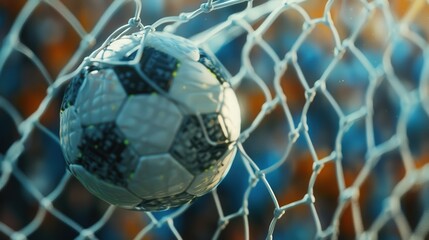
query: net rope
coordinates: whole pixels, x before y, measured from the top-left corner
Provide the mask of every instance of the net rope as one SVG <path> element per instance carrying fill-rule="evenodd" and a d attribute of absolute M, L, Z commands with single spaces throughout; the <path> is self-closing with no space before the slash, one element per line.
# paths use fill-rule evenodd
<path fill-rule="evenodd" d="M 25 116 L 11 93 L 1 90 L 0 100 L 1 120 L 12 122 L 17 133 L 16 138 L 7 141 L 5 151 L 1 152 L 0 191 L 2 202 L 0 221 L 0 236 L 15 239 L 31 239 L 51 219 L 55 219 L 73 230 L 77 239 L 98 239 L 102 230 L 114 220 L 114 215 L 123 210 L 108 205 L 91 223 L 80 223 L 58 207 L 61 196 L 66 195 L 73 177 L 64 168 L 43 174 L 60 175 L 49 192 L 42 191 L 21 163 L 33 143 L 32 136 L 37 133 L 47 137 L 59 149 L 58 131 L 44 124 L 44 117 L 61 99 L 62 89 L 82 67 L 85 57 L 96 47 L 100 49 L 113 38 L 132 32 L 162 30 L 179 33 L 196 19 L 227 12 L 227 17 L 193 35 L 191 40 L 216 52 L 240 38 L 242 45 L 236 61 L 241 63 L 233 75 L 231 82 L 245 103 L 262 99 L 243 129 L 237 144 L 238 154 L 233 166 L 242 170 L 241 178 L 246 181 L 238 208 L 227 206 L 229 200 L 222 190 L 223 186 L 232 182 L 221 183 L 218 190 L 211 192 L 211 201 L 207 200 L 217 214 L 215 228 L 205 235 L 213 239 L 237 235 L 227 235 L 226 231 L 236 231 L 240 239 L 256 239 L 262 236 L 268 239 L 289 237 L 287 229 L 299 228 L 303 235 L 321 239 L 343 237 L 345 227 L 358 239 L 372 239 L 385 236 L 398 236 L 403 239 L 427 239 L 429 234 L 429 153 L 424 151 L 424 142 L 428 148 L 429 108 L 429 30 L 417 20 L 421 13 L 429 7 L 429 2 L 422 0 L 411 1 L 400 15 L 392 10 L 393 3 L 386 0 L 360 1 L 329 0 L 320 5 L 322 15 L 316 16 L 310 11 L 314 1 L 299 0 L 247 1 L 242 0 L 204 1 L 198 6 L 183 6 L 180 14 L 160 18 L 147 26 L 140 21 L 145 9 L 140 1 L 115 0 L 109 3 L 90 31 L 75 11 L 59 0 L 28 0 L 19 7 L 8 31 L 3 33 L 0 51 L 0 83 L 14 81 L 13 76 L 5 74 L 12 68 L 19 68 L 19 62 L 13 60 L 17 54 L 23 55 L 45 80 L 42 100 Z M 26 25 L 43 5 L 58 14 L 65 24 L 77 34 L 80 42 L 54 78 L 46 65 L 46 60 L 27 43 L 22 40 Z M 181 232 L 183 225 L 193 225 L 185 216 L 195 205 L 186 205 L 162 214 L 146 212 L 137 213 L 144 220 L 133 237 L 137 239 L 157 237 L 161 228 L 179 240 L 187 236 Z M 25 197 L 34 200 L 34 215 L 14 228 L 4 209 L 15 201 L 9 194 L 12 181 L 18 182 L 18 187 Z M 325 54 L 321 76 L 312 77 L 307 72 L 309 68 L 304 62 L 306 45 L 322 25 L 325 34 L 312 43 L 332 46 Z M 260 128 L 268 132 L 260 143 L 267 144 L 275 142 L 276 129 L 267 130 L 266 121 L 274 120 L 282 124 L 280 147 L 273 160 L 257 158 L 252 148 L 253 138 L 261 137 Z M 413 56 L 422 56 L 415 80 L 406 80 L 399 69 L 397 52 L 404 49 L 404 42 L 413 48 Z M 374 15 L 384 20 L 381 28 L 382 44 L 374 61 L 363 48 L 365 29 L 374 22 Z M 346 83 L 335 75 L 351 57 L 360 67 L 360 73 L 364 72 L 363 83 Z M 264 205 L 269 217 L 263 225 L 263 233 L 255 232 L 255 195 L 267 195 Z M 388 136 L 379 137 L 382 131 L 378 117 L 385 110 L 378 101 L 382 97 L 391 101 L 393 111 L 384 125 L 393 122 Z M 330 134 L 330 140 L 316 139 L 317 129 L 325 127 L 320 119 L 325 114 L 332 115 L 336 124 Z M 131 9 L 128 23 L 112 31 L 108 24 L 126 4 Z M 296 171 L 300 157 L 296 153 L 301 147 L 309 160 L 305 166 L 308 174 L 297 175 L 295 181 L 286 175 Z M 298 32 L 286 51 L 280 51 L 274 42 L 290 32 Z M 352 101 L 353 96 L 346 93 L 341 99 L 342 84 L 349 84 L 358 91 L 358 100 Z M 295 94 L 284 87 L 292 71 L 299 89 Z M 336 188 L 334 203 L 323 203 L 323 192 L 330 188 Z M 269 73 L 265 73 L 256 56 L 264 56 L 262 61 L 269 62 Z M 294 183 L 304 187 L 295 193 L 295 198 L 281 196 L 294 191 Z M 339 22 L 351 17 L 347 31 L 339 29 Z M 414 196 L 411 206 L 417 213 L 409 217 L 410 207 L 406 202 L 410 194 Z M 363 151 L 347 152 L 351 145 L 362 145 Z M 327 151 L 318 146 L 325 141 L 334 143 Z M 368 187 L 375 178 L 383 184 L 380 188 Z M 302 105 L 294 106 L 296 94 L 303 99 Z M 369 213 L 375 202 L 379 209 L 370 218 Z M 359 138 L 350 138 L 350 131 L 360 131 Z M 328 185 L 318 184 L 330 174 Z M 385 195 L 376 195 L 381 189 L 389 189 Z M 280 21 L 285 15 L 291 16 L 286 23 Z M 29 159 L 45 158 L 32 153 Z M 253 95 L 246 92 L 247 87 L 258 93 Z M 22 83 L 31 87 L 31 78 Z M 326 205 L 332 206 L 326 218 Z M 349 159 L 360 153 L 352 164 Z M 417 131 L 417 137 L 411 133 L 411 128 Z M 114 32 L 105 39 L 105 32 Z M 348 78 L 358 78 L 354 72 Z M 345 6 L 358 6 L 351 10 Z M 280 33 L 280 24 L 285 24 Z"/>

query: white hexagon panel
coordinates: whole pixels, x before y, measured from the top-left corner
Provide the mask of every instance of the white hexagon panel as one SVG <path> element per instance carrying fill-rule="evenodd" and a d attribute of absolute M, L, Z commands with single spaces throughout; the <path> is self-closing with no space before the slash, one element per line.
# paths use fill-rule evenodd
<path fill-rule="evenodd" d="M 124 36 L 112 42 L 105 48 L 96 55 L 96 58 L 106 60 L 120 60 L 125 56 L 130 53 L 136 50 L 136 46 L 140 45 L 141 39 L 134 35 L 127 35 L 129 36 Z"/>
<path fill-rule="evenodd" d="M 104 69 L 100 70 L 95 70 L 88 73 L 87 78 L 83 83 L 80 91 L 77 96 L 75 106 L 77 106 L 77 112 L 81 119 L 82 125 L 89 125 L 102 122 L 114 121 L 122 104 L 126 97 L 126 93 L 116 75 L 112 69 Z"/>
<path fill-rule="evenodd" d="M 180 63 L 176 76 L 169 91 L 169 95 L 185 106 L 185 109 L 188 109 L 188 113 L 206 113 L 215 112 L 219 107 L 219 102 L 223 88 L 214 74 L 201 63 L 192 61 L 185 61 Z"/>
<path fill-rule="evenodd" d="M 182 121 L 182 116 L 176 105 L 161 95 L 155 94 L 140 94 L 138 95 L 130 96 L 124 105 L 116 121 L 116 124 L 123 133 L 137 153 L 141 155 L 149 155 L 167 152 Z"/>
<path fill-rule="evenodd" d="M 226 137 L 230 139 L 238 139 L 240 132 L 241 123 L 240 108 L 234 92 L 231 88 L 225 88 L 222 94 L 222 98 L 220 106 L 220 113 L 223 117 L 223 121 L 225 128 L 226 132 Z"/>
<path fill-rule="evenodd" d="M 193 175 L 189 172 L 172 157 L 168 154 L 160 154 L 162 155 L 157 155 L 141 157 L 136 169 L 136 170 L 128 182 L 128 189 L 138 196 L 147 199 L 153 199 L 176 195 L 185 191 L 193 179 Z"/>

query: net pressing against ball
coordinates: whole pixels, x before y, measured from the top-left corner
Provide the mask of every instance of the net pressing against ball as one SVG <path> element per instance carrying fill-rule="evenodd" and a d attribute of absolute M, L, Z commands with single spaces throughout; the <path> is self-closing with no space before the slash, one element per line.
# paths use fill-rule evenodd
<path fill-rule="evenodd" d="M 0 115 L 1 129 L 0 145 L 1 165 L 0 188 L 0 238 L 25 239 L 69 238 L 88 239 L 249 239 L 375 238 L 426 239 L 429 231 L 428 188 L 429 85 L 427 1 L 376 0 L 280 1 L 127 1 L 123 0 L 107 1 L 32 0 L 0 2 Z M 114 58 L 115 51 L 105 52 L 103 61 L 96 60 L 111 42 L 138 33 L 168 32 L 191 40 L 198 48 L 211 50 L 231 75 L 226 81 L 231 82 L 240 104 L 242 124 L 240 135 L 235 143 L 237 153 L 228 174 L 215 189 L 183 206 L 156 213 L 125 210 L 108 204 L 89 193 L 66 169 L 59 136 L 60 120 L 57 112 L 69 105 L 61 105 L 66 87 L 82 74 L 81 81 L 102 76 L 119 83 L 129 104 L 129 91 L 149 91 L 156 87 L 158 97 L 166 97 L 168 81 L 160 85 L 147 86 L 129 81 L 124 85 L 118 80 L 130 74 L 129 67 L 138 65 L 130 48 L 130 59 L 120 60 Z M 82 125 L 85 142 L 97 143 L 96 135 L 101 132 L 103 142 L 115 141 L 126 135 L 115 126 L 121 113 L 118 109 L 116 121 L 105 120 L 96 128 Z M 181 121 L 185 132 L 197 134 L 203 121 L 213 122 L 214 116 L 195 116 Z M 125 170 L 109 177 L 97 166 L 95 172 L 109 181 L 115 181 L 130 173 Z M 220 74 L 204 58 L 200 63 L 216 75 Z M 176 101 L 180 114 L 192 112 Z M 170 98 L 157 102 L 157 107 L 169 106 Z M 99 63 L 110 68 L 99 72 L 93 67 Z M 179 146 L 183 138 L 175 138 L 170 146 Z M 84 121 L 96 121 L 90 113 Z M 124 147 L 126 140 L 114 145 Z M 122 64 L 122 71 L 112 70 Z M 70 105 L 83 102 L 77 98 Z"/>
<path fill-rule="evenodd" d="M 230 167 L 236 151 L 234 144 L 240 132 L 240 111 L 234 92 L 226 81 L 227 75 L 218 62 L 190 42 L 171 34 L 152 32 L 124 36 L 110 43 L 87 62 L 68 87 L 61 107 L 60 130 L 60 141 L 64 151 L 68 168 L 85 186 L 92 193 L 111 204 L 130 209 L 151 211 L 162 210 L 183 205 L 213 189 L 225 175 Z"/>

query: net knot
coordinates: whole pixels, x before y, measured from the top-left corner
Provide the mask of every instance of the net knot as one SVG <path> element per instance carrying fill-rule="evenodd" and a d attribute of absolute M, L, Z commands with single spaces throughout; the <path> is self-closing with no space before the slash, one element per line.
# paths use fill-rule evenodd
<path fill-rule="evenodd" d="M 240 211 L 242 214 L 242 216 L 248 216 L 249 214 L 249 208 L 248 210 L 247 206 L 245 206 L 241 208 Z"/>
<path fill-rule="evenodd" d="M 316 200 L 314 195 L 313 194 L 309 195 L 310 194 L 305 194 L 304 199 L 304 201 L 308 203 L 309 204 L 314 204 Z"/>
<path fill-rule="evenodd" d="M 284 73 L 287 69 L 287 61 L 280 61 L 276 63 L 274 67 L 275 72 L 278 73 Z"/>
<path fill-rule="evenodd" d="M 350 200 L 351 199 L 355 199 L 359 197 L 359 189 L 355 187 L 351 187 L 347 188 L 343 191 L 342 192 L 340 196 L 340 200 L 344 202 L 346 202 Z"/>
<path fill-rule="evenodd" d="M 285 60 L 288 61 L 290 61 L 296 63 L 297 61 L 297 52 L 295 51 L 289 51 L 285 56 Z"/>
<path fill-rule="evenodd" d="M 212 11 L 213 9 L 214 11 L 214 7 L 213 4 L 209 3 L 211 4 L 207 3 L 202 3 L 204 4 L 201 4 L 200 8 L 203 12 L 208 13 Z"/>
<path fill-rule="evenodd" d="M 341 59 L 344 55 L 346 51 L 346 50 L 350 45 L 351 43 L 349 39 L 344 39 L 341 45 L 336 47 L 335 46 L 334 52 L 334 56 L 337 58 Z"/>
<path fill-rule="evenodd" d="M 286 211 L 280 208 L 275 208 L 274 211 L 273 216 L 274 214 L 274 218 L 279 219 L 280 219 L 285 212 Z"/>
<path fill-rule="evenodd" d="M 310 101 L 311 102 L 312 102 L 316 95 L 316 91 L 314 89 L 310 89 L 305 91 L 305 96 L 306 100 Z"/>
<path fill-rule="evenodd" d="M 314 83 L 314 87 L 316 90 L 319 89 L 323 91 L 326 90 L 326 81 L 318 80 Z"/>
<path fill-rule="evenodd" d="M 346 129 L 348 128 L 351 122 L 350 122 L 349 118 L 345 117 L 341 117 L 339 121 L 340 121 L 340 127 Z"/>
<path fill-rule="evenodd" d="M 384 212 L 389 213 L 393 216 L 396 212 L 397 213 L 399 209 L 400 211 L 401 205 L 399 198 L 395 197 L 387 197 L 389 198 L 385 199 L 384 206 Z"/>
<path fill-rule="evenodd" d="M 143 30 L 147 32 L 154 32 L 156 29 L 151 25 L 146 25 L 148 26 L 144 26 Z"/>
<path fill-rule="evenodd" d="M 265 177 L 265 173 L 259 170 L 255 172 L 255 174 L 256 178 L 261 179 Z"/>
<path fill-rule="evenodd" d="M 47 198 L 43 198 L 40 202 L 42 206 L 46 209 L 52 209 L 53 207 L 52 201 Z"/>
<path fill-rule="evenodd" d="M 258 173 L 255 173 L 255 175 L 249 178 L 249 186 L 253 187 L 256 186 L 256 185 L 258 182 L 260 178 L 259 179 Z"/>
<path fill-rule="evenodd" d="M 95 237 L 94 232 L 88 229 L 85 229 L 80 232 L 80 236 L 84 239 L 95 239 Z"/>
<path fill-rule="evenodd" d="M 332 235 L 336 232 L 338 232 L 338 226 L 330 225 L 332 226 L 327 227 L 325 231 L 322 231 L 317 234 L 317 236 L 315 236 L 315 239 L 322 240 L 327 239 L 331 239 Z"/>
<path fill-rule="evenodd" d="M 247 41 L 251 43 L 255 43 L 259 38 L 254 32 L 252 32 L 248 34 L 247 37 Z"/>
<path fill-rule="evenodd" d="M 313 172 L 319 173 L 322 169 L 324 166 L 324 164 L 317 161 L 315 163 L 314 161 L 312 168 L 313 168 Z"/>
<path fill-rule="evenodd" d="M 298 131 L 295 129 L 289 133 L 289 139 L 292 143 L 295 142 L 296 142 L 300 135 Z"/>
<path fill-rule="evenodd" d="M 220 220 L 219 218 L 218 224 L 218 228 L 223 229 L 228 225 L 229 221 L 229 220 L 225 218 L 221 218 Z"/>
<path fill-rule="evenodd" d="M 54 85 L 49 85 L 51 86 L 47 87 L 46 91 L 48 95 L 50 95 L 54 94 L 54 92 L 56 89 Z"/>
<path fill-rule="evenodd" d="M 178 17 L 179 17 L 180 20 L 185 21 L 189 20 L 189 15 L 185 13 L 180 13 Z"/>
<path fill-rule="evenodd" d="M 133 28 L 135 28 L 139 27 L 141 23 L 141 19 L 137 17 L 132 17 L 134 18 L 130 18 L 128 22 L 128 25 Z"/>
<path fill-rule="evenodd" d="M 96 43 L 96 38 L 91 34 L 89 34 L 82 38 L 82 39 L 80 43 L 80 45 L 84 47 L 85 48 L 91 47 L 95 45 Z"/>
<path fill-rule="evenodd" d="M 308 31 L 308 30 L 313 28 L 315 27 L 315 23 L 314 22 L 310 22 L 306 21 L 302 24 L 302 30 L 304 31 Z"/>
<path fill-rule="evenodd" d="M 265 102 L 262 106 L 262 111 L 267 112 L 265 113 L 270 113 L 276 106 L 277 102 L 274 98 L 274 100 Z M 283 97 L 285 97 L 284 95 Z"/>

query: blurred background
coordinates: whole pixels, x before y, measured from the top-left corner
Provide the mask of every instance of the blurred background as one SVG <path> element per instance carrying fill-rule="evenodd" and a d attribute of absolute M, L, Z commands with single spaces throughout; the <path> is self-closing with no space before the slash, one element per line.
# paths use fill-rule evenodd
<path fill-rule="evenodd" d="M 77 0 L 41 1 L 30 13 L 19 30 L 13 44 L 6 38 L 16 23 L 18 16 L 32 0 L 0 0 L 0 35 L 1 51 L 11 48 L 12 52 L 0 64 L 0 95 L 2 102 L 9 102 L 24 120 L 29 117 L 38 107 L 46 95 L 50 79 L 54 80 L 76 51 L 82 38 L 68 21 L 77 21 L 85 32 L 90 32 L 113 2 L 109 0 Z M 58 142 L 39 128 L 35 128 L 25 145 L 25 150 L 15 165 L 29 180 L 32 186 L 24 186 L 12 175 L 0 191 L 0 224 L 16 231 L 25 227 L 36 218 L 40 203 L 29 190 L 34 187 L 44 195 L 51 193 L 58 185 L 65 173 L 65 162 Z M 411 9 L 413 1 L 403 0 L 385 1 L 391 14 L 384 13 L 381 7 L 371 11 L 363 24 L 354 44 L 373 67 L 383 67 L 383 55 L 389 48 L 392 52 L 389 58 L 394 73 L 405 92 L 415 91 L 420 85 L 424 56 L 422 49 L 407 37 L 392 37 L 392 21 L 398 24 Z M 389 196 L 396 185 L 405 175 L 404 160 L 398 147 L 381 156 L 360 188 L 359 201 L 364 229 L 369 228 L 384 209 L 384 199 Z M 314 161 L 309 144 L 302 133 L 284 163 L 266 176 L 281 206 L 302 199 L 307 192 Z M 351 51 L 347 51 L 327 77 L 326 87 L 345 115 L 354 112 L 366 105 L 370 76 L 360 60 Z M 278 162 L 288 145 L 291 127 L 279 105 L 268 115 L 242 145 L 261 170 Z M 324 73 L 335 56 L 335 41 L 331 29 L 324 24 L 317 24 L 296 50 L 298 63 L 307 84 L 311 87 Z M 334 151 L 341 121 L 330 101 L 321 94 L 317 94 L 307 113 L 308 132 L 318 160 L 327 157 Z M 71 178 L 53 204 L 56 209 L 83 227 L 89 227 L 101 218 L 109 206 L 87 192 L 76 179 Z M 384 75 L 372 94 L 374 137 L 375 145 L 383 143 L 397 133 L 402 97 L 396 93 Z M 212 196 L 208 194 L 195 201 L 189 209 L 175 219 L 174 223 L 183 239 L 210 239 L 218 227 L 219 214 Z M 341 139 L 342 167 L 346 187 L 353 183 L 367 161 L 368 147 L 365 117 L 353 123 Z M 285 56 L 303 33 L 306 22 L 296 9 L 290 9 L 279 15 L 262 37 L 281 59 Z M 328 162 L 320 172 L 314 186 L 315 206 L 323 230 L 330 226 L 339 197 L 338 181 L 334 162 Z M 421 103 L 411 109 L 406 124 L 406 133 L 413 163 L 417 170 L 429 162 L 429 118 Z M 249 175 L 238 153 L 229 173 L 217 189 L 225 216 L 242 208 L 244 192 L 249 185 Z M 287 211 L 277 224 L 273 239 L 311 239 L 316 233 L 317 227 L 308 205 L 300 205 Z M 250 239 L 264 239 L 273 216 L 274 203 L 261 180 L 250 193 L 249 200 Z M 144 213 L 118 209 L 95 236 L 101 239 L 133 239 L 151 220 Z M 364 1 L 334 0 L 330 12 L 340 40 L 349 37 L 363 17 Z M 174 16 L 199 8 L 202 2 L 194 0 L 142 0 L 142 24 L 148 25 L 165 16 Z M 247 129 L 255 119 L 267 99 L 253 79 L 245 77 L 236 89 L 242 110 L 242 129 Z M 296 127 L 301 122 L 302 112 L 306 102 L 305 89 L 296 68 L 290 63 L 280 82 Z M 429 211 L 429 188 L 428 183 L 411 188 L 401 199 L 401 208 L 412 231 L 416 228 L 423 214 Z M 181 25 L 176 33 L 189 38 L 228 19 L 229 15 L 246 9 L 246 3 L 242 3 L 201 15 Z M 79 235 L 75 230 L 48 212 L 29 239 L 73 239 Z M 232 75 L 236 75 L 242 65 L 242 52 L 248 33 L 244 32 L 219 49 L 216 54 Z M 274 61 L 260 45 L 254 45 L 248 56 L 256 74 L 264 81 L 274 96 Z M 1 161 L 10 146 L 21 136 L 10 115 L 0 106 L 0 157 Z M 117 28 L 127 23 L 134 14 L 135 5 L 131 1 L 126 3 L 111 17 L 88 54 Z M 424 2 L 409 24 L 411 32 L 428 44 L 429 34 L 429 6 Z M 57 95 L 40 119 L 40 123 L 57 137 L 59 127 L 59 108 L 63 93 Z M 355 236 L 351 208 L 347 206 L 339 222 L 339 239 L 349 239 Z M 243 218 L 233 218 L 221 234 L 219 239 L 244 239 Z M 311 20 L 324 17 L 326 1 L 313 0 L 299 4 Z M 378 234 L 381 239 L 399 239 L 399 231 L 393 221 L 388 221 Z M 146 239 L 174 239 L 169 227 L 165 225 L 150 232 Z M 39 58 L 47 72 L 41 72 L 32 60 L 32 53 Z M 58 6 L 66 7 L 74 19 L 66 19 L 58 10 Z M 155 213 L 156 218 L 167 215 L 173 211 Z M 260 20 L 250 25 L 254 30 L 262 24 Z M 9 239 L 7 235 L 0 231 L 0 239 Z M 266 2 L 254 0 L 255 7 Z"/>

